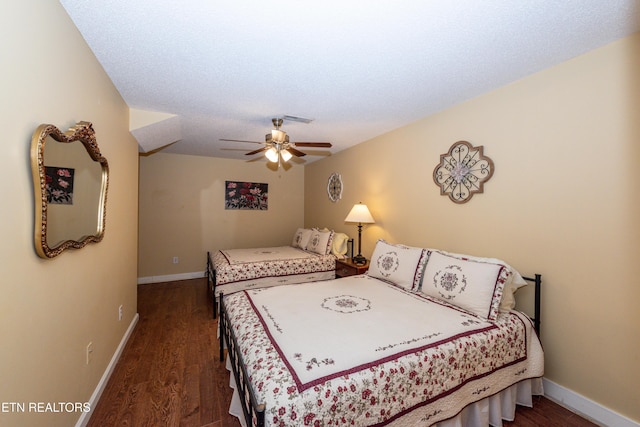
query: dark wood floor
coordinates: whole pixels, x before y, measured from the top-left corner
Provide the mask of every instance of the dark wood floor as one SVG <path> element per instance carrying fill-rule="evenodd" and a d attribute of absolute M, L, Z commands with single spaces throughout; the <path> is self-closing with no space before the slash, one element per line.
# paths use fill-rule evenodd
<path fill-rule="evenodd" d="M 157 284 L 139 285 L 138 290 L 138 305 L 139 321 L 90 419 L 89 426 L 152 426 L 239 427 L 239 422 L 227 413 L 231 398 L 228 372 L 218 358 L 217 322 L 213 320 L 211 303 L 207 301 L 205 278 Z M 505 422 L 505 426 L 516 427 L 591 427 L 596 426 L 545 398 L 536 398 L 534 408 L 517 408 L 516 422 Z"/>

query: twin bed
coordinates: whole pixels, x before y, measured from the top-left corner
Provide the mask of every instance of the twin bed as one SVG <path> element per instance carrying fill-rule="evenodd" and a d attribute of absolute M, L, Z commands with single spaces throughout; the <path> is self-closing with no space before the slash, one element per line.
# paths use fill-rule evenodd
<path fill-rule="evenodd" d="M 216 302 L 221 293 L 228 294 L 243 290 L 326 280 L 335 278 L 336 259 L 344 257 L 347 251 L 348 235 L 325 229 L 305 229 L 301 228 L 296 231 L 290 246 L 259 248 L 220 250 L 212 254 L 208 251 L 206 274 L 208 282 L 208 288 Z M 217 315 L 217 304 L 214 304 L 214 319 Z"/>
<path fill-rule="evenodd" d="M 532 395 L 542 394 L 543 353 L 539 338 L 539 302 L 541 277 L 525 278 L 501 260 L 473 257 L 431 249 L 394 245 L 381 240 L 376 245 L 368 272 L 364 275 L 299 284 L 245 289 L 220 295 L 220 359 L 227 347 L 227 365 L 233 373 L 230 383 L 235 390 L 230 412 L 238 417 L 242 425 L 271 426 L 386 426 L 502 426 L 502 419 L 514 419 L 516 403 L 532 406 Z M 534 320 L 515 310 L 514 293 L 528 281 L 536 282 L 536 302 Z"/>

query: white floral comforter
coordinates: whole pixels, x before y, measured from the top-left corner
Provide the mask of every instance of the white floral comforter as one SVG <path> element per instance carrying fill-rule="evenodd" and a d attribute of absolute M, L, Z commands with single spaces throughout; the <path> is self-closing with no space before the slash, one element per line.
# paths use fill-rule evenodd
<path fill-rule="evenodd" d="M 266 423 L 273 426 L 330 425 L 428 425 L 454 416 L 467 404 L 482 399 L 524 379 L 543 376 L 543 356 L 541 347 L 528 319 L 519 313 L 502 313 L 494 324 L 421 295 L 407 292 L 368 276 L 354 276 L 312 284 L 246 291 L 225 297 L 225 303 L 250 377 L 259 400 L 266 404 Z"/>
<path fill-rule="evenodd" d="M 336 258 L 333 254 L 321 255 L 288 246 L 281 247 L 222 250 L 215 253 L 212 260 L 216 271 L 216 282 L 217 292 L 231 293 L 240 290 L 267 285 L 295 283 L 330 279 L 335 277 L 335 264 Z M 222 286 L 232 284 L 237 286 Z"/>

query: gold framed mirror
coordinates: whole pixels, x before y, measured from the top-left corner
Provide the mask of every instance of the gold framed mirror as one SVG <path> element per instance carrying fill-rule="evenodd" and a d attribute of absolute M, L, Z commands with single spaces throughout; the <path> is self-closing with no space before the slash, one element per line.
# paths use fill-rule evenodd
<path fill-rule="evenodd" d="M 42 124 L 34 132 L 31 144 L 31 166 L 34 185 L 35 205 L 35 246 L 37 254 L 43 258 L 52 258 L 71 248 L 79 249 L 90 243 L 100 242 L 104 236 L 109 169 L 107 160 L 100 153 L 92 124 L 88 122 L 79 122 L 64 133 L 52 124 Z"/>

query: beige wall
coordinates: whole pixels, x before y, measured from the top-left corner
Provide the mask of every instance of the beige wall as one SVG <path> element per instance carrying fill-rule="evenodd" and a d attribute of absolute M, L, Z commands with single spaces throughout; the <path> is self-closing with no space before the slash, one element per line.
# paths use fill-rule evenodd
<path fill-rule="evenodd" d="M 542 337 L 546 359 L 546 378 L 636 421 L 640 421 L 637 385 L 640 380 L 640 350 L 639 329 L 640 187 L 637 171 L 640 154 L 640 34 L 607 46 L 494 91 L 310 165 L 305 170 L 305 224 L 315 224 L 321 220 L 339 231 L 355 231 L 355 226 L 343 222 L 349 210 L 358 200 L 368 205 L 377 223 L 364 229 L 363 254 L 369 257 L 377 237 L 413 245 L 435 247 L 463 253 L 504 258 L 524 274 L 543 273 Z M 470 202 L 458 206 L 440 193 L 431 176 L 441 154 L 459 139 L 486 147 L 484 153 L 495 161 L 495 172 L 482 194 L 475 195 Z M 336 170 L 344 177 L 344 199 L 334 204 L 326 197 L 327 178 Z M 531 292 L 521 295 L 530 302 Z"/>
<path fill-rule="evenodd" d="M 0 207 L 0 363 L 0 403 L 59 402 L 88 402 L 116 349 L 136 313 L 137 211 L 137 145 L 128 132 L 128 109 L 58 1 L 24 0 L 8 0 L 0 6 L 0 37 L 3 41 L 0 58 L 2 68 L 0 113 L 2 129 L 0 167 L 3 177 Z M 31 135 L 40 123 L 51 123 L 64 130 L 81 120 L 93 122 L 101 152 L 109 161 L 111 174 L 107 206 L 106 233 L 103 241 L 80 250 L 69 251 L 52 260 L 39 259 L 34 249 L 34 197 L 29 158 Z M 80 413 L 0 413 L 0 426 L 71 426 L 78 420 Z M 85 361 L 85 349 L 90 340 L 94 346 L 93 359 L 88 366 Z M 117 312 L 119 304 L 124 304 L 124 319 L 118 322 Z"/>
<path fill-rule="evenodd" d="M 303 226 L 304 168 L 298 164 L 275 171 L 268 168 L 266 162 L 261 160 L 253 162 L 216 158 L 157 153 L 140 157 L 139 258 L 138 276 L 145 279 L 155 276 L 164 276 L 205 271 L 206 251 L 215 251 L 220 249 L 289 245 L 296 229 Z M 241 210 L 225 210 L 224 204 L 225 180 L 268 183 L 268 211 Z M 179 264 L 173 264 L 171 259 L 178 256 Z"/>

